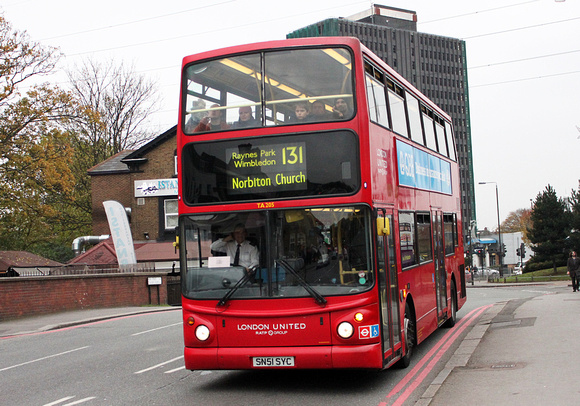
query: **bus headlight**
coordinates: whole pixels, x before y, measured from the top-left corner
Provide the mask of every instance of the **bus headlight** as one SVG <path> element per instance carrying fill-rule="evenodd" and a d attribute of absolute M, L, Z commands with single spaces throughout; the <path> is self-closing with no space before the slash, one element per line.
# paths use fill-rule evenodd
<path fill-rule="evenodd" d="M 200 325 L 196 328 L 195 332 L 196 338 L 201 341 L 205 341 L 209 338 L 210 334 L 210 331 L 208 327 L 204 325 Z"/>
<path fill-rule="evenodd" d="M 338 325 L 337 332 L 340 337 L 344 339 L 348 339 L 349 338 L 353 335 L 354 331 L 353 325 L 351 323 L 347 322 L 343 322 Z"/>

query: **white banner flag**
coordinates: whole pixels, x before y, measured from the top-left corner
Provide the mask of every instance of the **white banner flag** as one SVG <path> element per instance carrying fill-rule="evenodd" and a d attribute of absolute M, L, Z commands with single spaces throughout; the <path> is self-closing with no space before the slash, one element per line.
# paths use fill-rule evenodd
<path fill-rule="evenodd" d="M 130 227 L 128 221 L 127 215 L 124 208 L 119 202 L 110 200 L 103 203 L 107 217 L 119 265 L 131 265 L 137 263 Z"/>

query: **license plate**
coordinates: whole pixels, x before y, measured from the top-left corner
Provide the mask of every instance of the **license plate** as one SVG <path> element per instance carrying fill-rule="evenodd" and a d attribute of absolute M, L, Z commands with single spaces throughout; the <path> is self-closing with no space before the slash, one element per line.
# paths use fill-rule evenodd
<path fill-rule="evenodd" d="M 294 356 L 287 356 L 285 357 L 253 357 L 253 367 L 289 367 L 294 366 Z"/>

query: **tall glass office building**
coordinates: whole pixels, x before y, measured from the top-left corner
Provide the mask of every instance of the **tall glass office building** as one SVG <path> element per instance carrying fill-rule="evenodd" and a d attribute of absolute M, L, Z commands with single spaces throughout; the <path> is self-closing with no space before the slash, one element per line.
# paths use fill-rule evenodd
<path fill-rule="evenodd" d="M 475 218 L 475 200 L 473 174 L 468 85 L 465 42 L 458 39 L 417 32 L 417 12 L 378 5 L 372 5 L 368 10 L 347 18 L 329 19 L 299 29 L 287 35 L 287 38 L 326 36 L 349 36 L 356 37 L 371 50 L 449 114 L 453 120 L 456 138 L 460 171 L 460 181 L 462 205 L 463 233 L 466 242 L 469 241 L 470 224 Z"/>

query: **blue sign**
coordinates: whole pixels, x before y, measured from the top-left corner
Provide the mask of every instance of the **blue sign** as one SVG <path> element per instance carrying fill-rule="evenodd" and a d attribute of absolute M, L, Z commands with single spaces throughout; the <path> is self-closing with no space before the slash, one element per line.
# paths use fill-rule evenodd
<path fill-rule="evenodd" d="M 450 163 L 436 156 L 414 147 L 399 140 L 396 141 L 399 182 L 399 185 L 448 194 L 452 194 L 451 179 L 451 167 Z"/>
<path fill-rule="evenodd" d="M 397 141 L 397 159 L 398 163 L 399 185 L 415 187 L 415 156 L 413 152 L 413 147 L 407 144 Z"/>
<path fill-rule="evenodd" d="M 378 337 L 379 335 L 379 328 L 378 324 L 374 325 L 371 325 L 371 338 Z"/>
<path fill-rule="evenodd" d="M 447 194 L 452 194 L 451 177 L 451 168 L 450 163 L 443 160 L 440 160 L 440 164 L 441 166 L 440 170 L 441 176 L 441 192 Z"/>
<path fill-rule="evenodd" d="M 429 190 L 437 191 L 441 191 L 441 179 L 440 160 L 437 156 L 429 155 L 429 163 L 430 169 L 429 174 L 430 182 L 430 186 Z"/>

